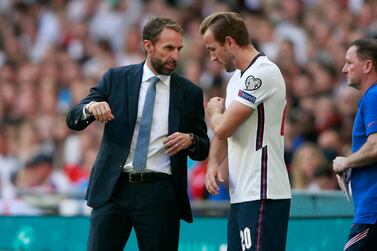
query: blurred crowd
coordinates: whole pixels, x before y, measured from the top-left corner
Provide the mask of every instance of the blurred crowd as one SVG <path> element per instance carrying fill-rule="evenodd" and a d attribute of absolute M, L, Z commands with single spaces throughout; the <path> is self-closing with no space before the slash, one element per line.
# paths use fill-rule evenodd
<path fill-rule="evenodd" d="M 73 198 L 83 199 L 89 176 L 102 136 L 102 123 L 92 123 L 87 130 L 77 133 L 66 128 L 65 119 L 68 110 L 88 93 L 108 68 L 142 62 L 145 56 L 141 39 L 142 27 L 150 16 L 166 16 L 177 20 L 185 29 L 185 39 L 178 72 L 203 88 L 205 95 L 205 102 L 213 96 L 224 96 L 226 84 L 231 75 L 223 71 L 220 66 L 210 61 L 199 34 L 199 26 L 202 18 L 216 11 L 235 11 L 241 14 L 247 24 L 253 44 L 279 66 L 286 81 L 287 93 L 287 113 L 285 127 L 285 159 L 290 175 L 292 188 L 313 191 L 339 189 L 330 166 L 334 156 L 350 154 L 351 148 L 351 133 L 359 97 L 358 92 L 348 87 L 341 72 L 347 47 L 353 40 L 363 37 L 377 37 L 377 1 L 371 0 L 208 0 L 0 0 L 0 214 L 36 214 L 45 212 L 54 201 L 60 206 L 60 212 L 71 212 Z M 227 192 L 225 187 L 219 196 L 211 197 L 205 192 L 204 183 L 206 162 L 196 162 L 189 160 L 189 192 L 193 200 L 208 199 L 227 199 Z"/>

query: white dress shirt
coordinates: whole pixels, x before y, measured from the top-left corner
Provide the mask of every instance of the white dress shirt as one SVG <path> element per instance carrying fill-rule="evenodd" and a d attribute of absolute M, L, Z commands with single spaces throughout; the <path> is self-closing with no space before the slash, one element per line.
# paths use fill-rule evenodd
<path fill-rule="evenodd" d="M 170 95 L 170 75 L 156 75 L 161 80 L 156 83 L 156 93 L 152 123 L 149 148 L 148 150 L 146 168 L 144 172 L 160 172 L 168 174 L 171 174 L 170 160 L 170 156 L 165 153 L 165 149 L 163 145 L 163 140 L 168 136 L 168 119 Z M 136 121 L 134 132 L 131 143 L 130 151 L 124 167 L 124 171 L 129 172 L 134 172 L 132 164 L 134 158 L 141 118 L 147 91 L 148 88 L 151 83 L 150 80 L 154 75 L 145 62 L 143 69 L 142 82 L 141 84 L 138 102 L 137 120 Z M 81 119 L 84 120 L 93 115 L 85 113 L 85 111 L 88 106 L 95 102 L 94 100 L 83 107 L 83 111 Z"/>
<path fill-rule="evenodd" d="M 156 93 L 150 138 L 147 158 L 146 169 L 145 171 L 160 172 L 168 174 L 171 174 L 170 160 L 170 156 L 165 153 L 165 149 L 163 145 L 163 140 L 168 136 L 168 118 L 170 94 L 170 75 L 156 75 L 160 80 L 156 85 Z M 147 91 L 148 88 L 151 83 L 150 80 L 154 75 L 145 62 L 143 69 L 142 82 L 141 84 L 138 102 L 137 118 L 131 144 L 130 151 L 124 169 L 128 172 L 132 172 L 133 170 L 132 162 L 135 155 L 135 149 L 136 147 L 141 118 Z"/>

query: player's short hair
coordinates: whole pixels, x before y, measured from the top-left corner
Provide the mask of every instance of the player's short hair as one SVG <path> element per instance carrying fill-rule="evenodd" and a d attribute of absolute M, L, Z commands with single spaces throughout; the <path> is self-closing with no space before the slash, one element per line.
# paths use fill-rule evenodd
<path fill-rule="evenodd" d="M 238 46 L 242 47 L 246 46 L 250 44 L 250 40 L 248 31 L 245 24 L 240 15 L 234 12 L 216 12 L 205 18 L 202 22 L 200 26 L 200 32 L 202 36 L 209 29 L 210 29 L 216 41 L 223 45 L 224 45 L 226 36 L 229 36 L 233 38 Z"/>
<path fill-rule="evenodd" d="M 373 38 L 362 38 L 364 39 L 359 39 L 352 42 L 351 47 L 354 46 L 356 47 L 356 52 L 358 57 L 362 60 L 368 60 L 368 59 L 372 60 L 375 71 L 377 71 L 377 39 Z"/>
<path fill-rule="evenodd" d="M 153 17 L 148 20 L 148 21 L 146 25 L 144 26 L 143 31 L 143 40 L 149 40 L 153 42 L 151 43 L 155 43 L 158 39 L 160 34 L 163 30 L 165 28 L 171 29 L 183 35 L 183 28 L 173 20 L 169 18 L 161 17 Z"/>

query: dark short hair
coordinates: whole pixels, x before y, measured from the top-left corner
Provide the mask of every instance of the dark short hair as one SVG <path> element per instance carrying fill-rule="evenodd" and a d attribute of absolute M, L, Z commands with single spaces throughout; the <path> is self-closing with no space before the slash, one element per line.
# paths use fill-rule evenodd
<path fill-rule="evenodd" d="M 151 43 L 155 43 L 157 41 L 160 34 L 164 28 L 168 28 L 173 30 L 183 35 L 183 31 L 182 27 L 173 20 L 169 18 L 161 17 L 153 17 L 148 20 L 148 21 L 146 25 L 144 26 L 143 31 L 143 40 L 149 40 L 153 42 Z"/>
<path fill-rule="evenodd" d="M 244 22 L 240 15 L 234 12 L 216 12 L 205 18 L 202 22 L 200 26 L 200 32 L 202 36 L 208 29 L 210 29 L 216 41 L 223 45 L 225 42 L 225 38 L 228 36 L 232 37 L 241 48 L 250 44 L 250 40 L 249 36 L 248 31 Z"/>
<path fill-rule="evenodd" d="M 26 168 L 30 168 L 38 166 L 38 165 L 43 163 L 44 164 L 48 164 L 52 167 L 53 160 L 52 156 L 49 155 L 45 153 L 39 153 L 35 155 L 31 157 L 31 158 L 25 165 Z"/>
<path fill-rule="evenodd" d="M 357 48 L 356 51 L 358 57 L 362 60 L 368 60 L 368 59 L 372 60 L 374 67 L 375 71 L 377 71 L 377 39 L 371 38 L 362 38 L 364 39 L 359 39 L 352 42 L 351 47 L 354 46 Z"/>

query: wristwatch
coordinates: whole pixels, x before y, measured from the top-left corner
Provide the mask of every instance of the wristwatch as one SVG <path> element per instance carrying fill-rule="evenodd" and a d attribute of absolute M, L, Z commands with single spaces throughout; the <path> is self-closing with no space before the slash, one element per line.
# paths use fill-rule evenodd
<path fill-rule="evenodd" d="M 90 112 L 89 111 L 89 105 L 86 105 L 85 108 L 85 113 L 89 115 L 93 114 Z"/>
<path fill-rule="evenodd" d="M 89 106 L 97 101 L 91 101 L 90 103 L 86 104 L 84 108 L 84 112 L 88 115 L 92 115 L 91 111 L 90 113 L 89 110 Z"/>
<path fill-rule="evenodd" d="M 194 150 L 198 142 L 197 136 L 195 134 L 191 133 L 189 133 L 190 138 L 192 143 L 188 149 L 190 150 Z"/>

